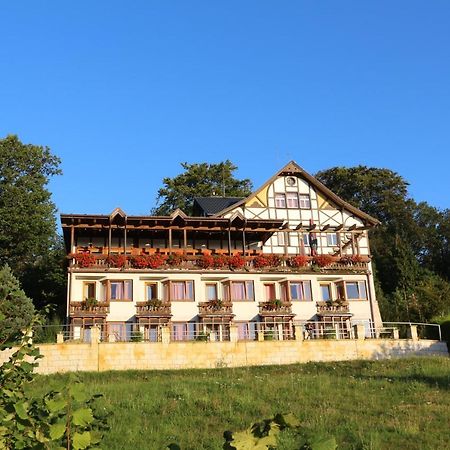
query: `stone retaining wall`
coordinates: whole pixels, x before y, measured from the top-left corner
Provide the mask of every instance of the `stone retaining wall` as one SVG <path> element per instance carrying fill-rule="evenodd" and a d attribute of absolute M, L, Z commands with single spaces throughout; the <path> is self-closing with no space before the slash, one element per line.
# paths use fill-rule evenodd
<path fill-rule="evenodd" d="M 363 359 L 373 360 L 418 355 L 449 355 L 445 342 L 426 340 L 411 340 L 369 339 L 367 340 L 317 340 L 295 341 L 206 342 L 134 343 L 130 342 L 116 343 L 63 343 L 38 345 L 44 358 L 39 361 L 38 373 L 46 374 L 71 371 L 97 371 L 138 369 L 143 370 L 207 368 L 304 363 L 311 361 L 333 361 Z M 0 353 L 0 363 L 8 358 L 13 350 L 8 350 Z"/>

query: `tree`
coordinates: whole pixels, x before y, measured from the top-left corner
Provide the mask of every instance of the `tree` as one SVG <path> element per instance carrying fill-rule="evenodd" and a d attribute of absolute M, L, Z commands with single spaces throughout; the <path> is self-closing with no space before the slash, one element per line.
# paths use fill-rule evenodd
<path fill-rule="evenodd" d="M 56 156 L 52 155 L 47 147 L 24 144 L 17 137 L 12 135 L 0 140 L 0 265 L 8 263 L 16 275 L 20 277 L 26 267 L 34 264 L 39 257 L 46 254 L 51 245 L 56 233 L 55 212 L 55 206 L 51 201 L 51 195 L 46 186 L 50 177 L 61 173 L 59 167 L 60 161 Z"/>
<path fill-rule="evenodd" d="M 152 210 L 152 214 L 157 215 L 167 215 L 177 208 L 181 209 L 188 214 L 192 214 L 193 199 L 197 196 L 206 196 L 221 195 L 231 197 L 246 197 L 252 192 L 252 182 L 248 179 L 239 180 L 234 177 L 233 173 L 237 168 L 231 161 L 227 160 L 216 164 L 200 163 L 188 164 L 190 163 L 181 163 L 184 172 L 172 178 L 167 177 L 163 179 L 164 187 L 158 190 L 157 203 L 161 204 Z"/>
<path fill-rule="evenodd" d="M 0 342 L 4 342 L 8 337 L 17 335 L 31 323 L 34 312 L 34 307 L 32 302 L 21 288 L 18 279 L 12 273 L 8 265 L 5 265 L 0 271 Z"/>
<path fill-rule="evenodd" d="M 349 168 L 337 167 L 320 172 L 315 176 L 334 192 L 353 205 L 381 220 L 381 225 L 371 231 L 371 248 L 377 275 L 377 290 L 382 316 L 388 320 L 430 320 L 433 315 L 450 310 L 447 282 L 438 275 L 448 279 L 449 271 L 450 215 L 447 211 L 441 212 L 424 202 L 418 204 L 408 196 L 408 183 L 398 174 L 388 169 L 370 168 L 363 166 Z"/>

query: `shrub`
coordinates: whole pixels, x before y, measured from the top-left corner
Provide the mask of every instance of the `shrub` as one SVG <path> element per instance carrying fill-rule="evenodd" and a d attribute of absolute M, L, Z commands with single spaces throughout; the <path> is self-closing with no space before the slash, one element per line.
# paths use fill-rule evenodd
<path fill-rule="evenodd" d="M 335 262 L 335 258 L 331 255 L 325 254 L 321 255 L 318 255 L 314 257 L 314 263 L 316 264 L 320 267 L 325 267 Z"/>
<path fill-rule="evenodd" d="M 229 264 L 230 268 L 234 269 L 238 269 L 244 267 L 245 263 L 245 259 L 242 255 L 238 254 L 235 254 L 229 258 Z"/>
<path fill-rule="evenodd" d="M 289 264 L 290 266 L 295 268 L 306 267 L 309 261 L 308 257 L 304 255 L 296 255 L 298 256 L 294 256 L 289 259 Z"/>

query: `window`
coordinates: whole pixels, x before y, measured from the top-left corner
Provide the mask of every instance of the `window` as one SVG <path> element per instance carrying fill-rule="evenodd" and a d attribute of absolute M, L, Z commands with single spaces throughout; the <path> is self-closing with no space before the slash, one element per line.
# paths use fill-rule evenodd
<path fill-rule="evenodd" d="M 213 300 L 217 300 L 218 298 L 218 293 L 217 284 L 215 283 L 210 283 L 206 284 L 206 297 L 207 301 Z"/>
<path fill-rule="evenodd" d="M 89 299 L 96 298 L 96 286 L 95 282 L 84 282 L 83 287 L 83 298 L 84 300 Z"/>
<path fill-rule="evenodd" d="M 286 199 L 287 207 L 290 208 L 298 208 L 299 206 L 299 198 L 297 193 L 295 192 L 290 192 L 286 193 Z"/>
<path fill-rule="evenodd" d="M 276 288 L 274 283 L 269 283 L 271 284 L 264 284 L 265 296 L 266 301 L 272 300 L 276 299 Z"/>
<path fill-rule="evenodd" d="M 305 209 L 310 209 L 311 207 L 310 198 L 308 194 L 299 194 L 299 202 L 300 208 Z"/>
<path fill-rule="evenodd" d="M 347 282 L 345 283 L 346 287 L 346 296 L 348 300 L 367 300 L 367 294 L 366 285 L 364 281 L 360 281 L 356 282 Z"/>
<path fill-rule="evenodd" d="M 327 236 L 327 246 L 331 247 L 335 247 L 338 246 L 338 238 L 337 233 L 328 233 Z"/>
<path fill-rule="evenodd" d="M 193 281 L 171 281 L 165 284 L 165 299 L 176 301 L 194 301 L 194 288 Z"/>
<path fill-rule="evenodd" d="M 253 281 L 229 281 L 225 286 L 225 290 L 224 292 L 226 300 L 237 301 L 254 301 L 254 290 Z"/>
<path fill-rule="evenodd" d="M 285 236 L 286 238 L 286 233 L 282 231 L 278 232 L 277 233 L 277 242 L 278 246 L 284 246 L 286 245 L 286 241 Z"/>
<path fill-rule="evenodd" d="M 105 296 L 107 301 L 111 300 L 112 301 L 132 301 L 133 297 L 132 280 L 119 280 L 111 281 L 106 281 L 105 290 L 106 294 Z"/>
<path fill-rule="evenodd" d="M 146 300 L 148 300 L 157 299 L 158 297 L 157 283 L 146 283 Z"/>
<path fill-rule="evenodd" d="M 311 285 L 311 281 L 301 281 L 299 282 L 289 282 L 289 296 L 290 300 L 295 301 L 312 301 Z"/>
<path fill-rule="evenodd" d="M 305 246 L 309 246 L 310 244 L 309 235 L 307 234 L 303 234 L 303 242 Z"/>
<path fill-rule="evenodd" d="M 286 208 L 286 197 L 284 193 L 275 193 L 275 207 L 278 208 Z"/>
<path fill-rule="evenodd" d="M 328 301 L 332 300 L 331 288 L 331 284 L 327 284 L 320 284 L 321 294 L 323 302 L 324 301 Z"/>

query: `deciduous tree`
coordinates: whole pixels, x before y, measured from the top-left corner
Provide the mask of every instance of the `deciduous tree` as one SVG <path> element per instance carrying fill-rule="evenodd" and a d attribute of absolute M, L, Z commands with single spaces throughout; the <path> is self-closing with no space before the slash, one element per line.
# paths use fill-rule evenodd
<path fill-rule="evenodd" d="M 252 190 L 252 182 L 248 179 L 244 179 L 240 180 L 234 177 L 233 173 L 237 168 L 231 161 L 227 160 L 216 164 L 200 163 L 191 164 L 187 163 L 181 163 L 184 172 L 172 178 L 167 177 L 163 179 L 164 187 L 158 190 L 157 202 L 160 204 L 152 210 L 152 214 L 157 215 L 166 215 L 178 208 L 182 209 L 185 213 L 192 214 L 193 199 L 197 196 L 205 196 L 220 195 L 230 197 L 244 197 L 250 194 Z"/>

